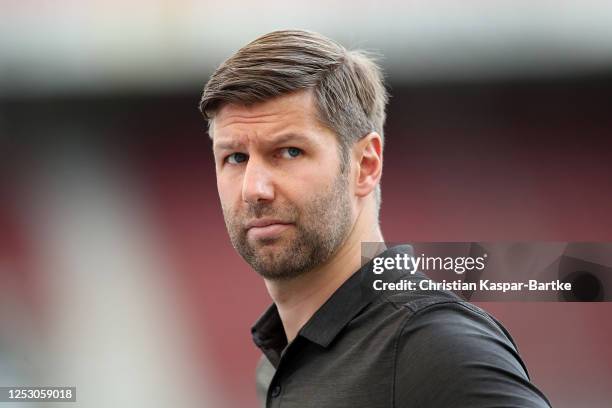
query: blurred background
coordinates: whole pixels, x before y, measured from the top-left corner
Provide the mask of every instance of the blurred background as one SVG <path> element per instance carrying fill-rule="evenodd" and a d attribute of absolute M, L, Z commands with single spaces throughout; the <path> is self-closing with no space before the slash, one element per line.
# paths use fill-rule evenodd
<path fill-rule="evenodd" d="M 258 352 L 250 338 L 250 326 L 271 302 L 260 279 L 234 252 L 227 237 L 217 196 L 210 142 L 197 107 L 202 87 L 217 65 L 247 42 L 277 28 L 306 28 L 321 32 L 350 48 L 363 48 L 380 53 L 392 97 L 388 111 L 381 223 L 386 241 L 612 241 L 612 1 L 445 0 L 435 1 L 284 1 L 91 0 L 0 0 L 0 385 L 76 385 L 78 402 L 69 407 L 256 407 L 254 373 Z M 612 303 L 488 303 L 482 305 L 509 328 L 536 384 L 547 394 L 555 407 L 608 407 L 612 398 Z"/>

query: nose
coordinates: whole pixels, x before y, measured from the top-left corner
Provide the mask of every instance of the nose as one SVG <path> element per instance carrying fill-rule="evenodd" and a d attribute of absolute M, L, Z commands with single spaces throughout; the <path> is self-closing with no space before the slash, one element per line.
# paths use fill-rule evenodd
<path fill-rule="evenodd" d="M 259 161 L 255 157 L 251 156 L 247 162 L 243 179 L 242 192 L 243 201 L 254 204 L 264 201 L 270 201 L 274 199 L 274 189 L 272 179 L 272 174 L 265 164 Z"/>

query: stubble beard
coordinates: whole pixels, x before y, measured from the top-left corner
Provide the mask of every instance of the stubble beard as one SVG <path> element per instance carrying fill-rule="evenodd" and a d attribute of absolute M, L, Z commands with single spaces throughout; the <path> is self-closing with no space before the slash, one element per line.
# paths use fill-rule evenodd
<path fill-rule="evenodd" d="M 274 204 L 266 203 L 250 204 L 243 216 L 230 215 L 228 210 L 223 209 L 226 224 L 232 245 L 251 267 L 264 278 L 270 280 L 286 280 L 294 278 L 310 271 L 329 260 L 344 242 L 351 228 L 351 209 L 348 191 L 348 176 L 340 172 L 329 189 L 316 195 L 307 205 L 300 209 L 289 203 L 280 208 L 275 208 Z M 245 227 L 247 221 L 263 217 L 269 217 L 293 223 L 293 237 L 284 236 L 268 240 L 249 241 Z"/>

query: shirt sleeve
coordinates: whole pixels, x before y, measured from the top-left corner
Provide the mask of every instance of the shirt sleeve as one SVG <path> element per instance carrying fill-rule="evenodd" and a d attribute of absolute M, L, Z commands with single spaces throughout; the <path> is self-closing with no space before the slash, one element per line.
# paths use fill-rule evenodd
<path fill-rule="evenodd" d="M 419 407 L 468 407 L 472 408 L 489 407 L 550 407 L 548 400 L 530 381 L 527 371 L 508 333 L 498 322 L 476 307 L 459 303 L 445 303 L 431 306 L 417 312 L 409 317 L 398 334 L 394 386 L 394 400 L 396 408 Z"/>

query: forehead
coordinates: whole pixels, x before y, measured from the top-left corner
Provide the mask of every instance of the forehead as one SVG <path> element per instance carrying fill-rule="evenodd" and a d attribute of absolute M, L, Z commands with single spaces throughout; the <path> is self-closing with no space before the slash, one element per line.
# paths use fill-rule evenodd
<path fill-rule="evenodd" d="M 227 138 L 231 139 L 242 136 L 249 136 L 266 137 L 280 132 L 291 131 L 310 134 L 317 133 L 333 133 L 319 122 L 314 96 L 311 91 L 299 91 L 293 93 L 280 96 L 263 102 L 250 105 L 230 104 L 224 105 L 218 112 L 211 123 L 210 133 L 214 143 Z"/>

